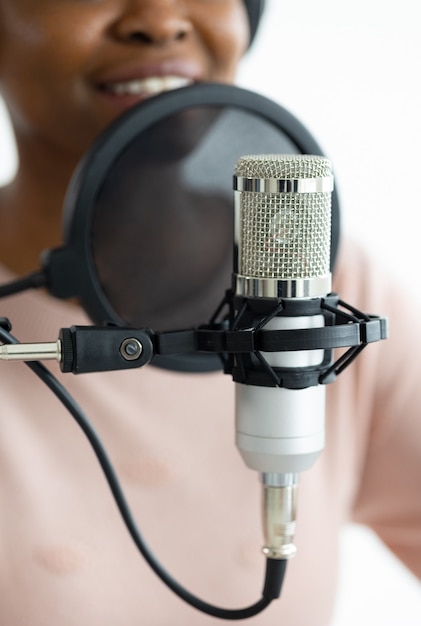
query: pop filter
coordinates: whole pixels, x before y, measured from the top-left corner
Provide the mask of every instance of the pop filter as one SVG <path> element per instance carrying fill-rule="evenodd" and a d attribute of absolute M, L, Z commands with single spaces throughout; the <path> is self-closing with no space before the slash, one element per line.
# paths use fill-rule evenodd
<path fill-rule="evenodd" d="M 208 322 L 231 283 L 233 248 L 233 202 L 232 177 L 236 160 L 243 155 L 253 153 L 323 154 L 317 142 L 298 120 L 279 105 L 255 93 L 232 86 L 215 84 L 200 84 L 161 94 L 143 102 L 123 115 L 100 136 L 77 168 L 69 187 L 64 206 L 64 244 L 44 254 L 43 265 L 50 293 L 59 298 L 77 298 L 95 324 L 114 324 L 119 326 L 148 327 L 158 331 L 194 327 Z M 208 371 L 222 368 L 218 358 L 206 353 L 171 357 L 155 356 L 154 365 L 182 371 Z M 337 252 L 339 236 L 339 208 L 336 191 L 332 203 L 332 267 Z"/>

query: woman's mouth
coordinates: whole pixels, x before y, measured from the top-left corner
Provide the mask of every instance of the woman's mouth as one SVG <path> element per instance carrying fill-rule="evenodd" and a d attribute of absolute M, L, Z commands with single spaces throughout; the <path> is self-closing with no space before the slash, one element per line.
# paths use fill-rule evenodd
<path fill-rule="evenodd" d="M 102 85 L 103 90 L 112 94 L 119 95 L 135 95 L 148 96 L 157 94 L 162 92 L 179 88 L 192 84 L 192 80 L 188 78 L 180 76 L 152 76 L 146 78 L 110 83 Z"/>

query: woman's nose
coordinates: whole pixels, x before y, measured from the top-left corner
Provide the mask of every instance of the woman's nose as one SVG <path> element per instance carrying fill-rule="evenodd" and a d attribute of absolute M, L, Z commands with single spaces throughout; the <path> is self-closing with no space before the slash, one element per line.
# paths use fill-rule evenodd
<path fill-rule="evenodd" d="M 189 18 L 185 0 L 130 0 L 115 25 L 115 34 L 121 40 L 140 43 L 148 45 L 165 45 L 172 42 L 184 40 L 192 30 L 192 25 Z"/>

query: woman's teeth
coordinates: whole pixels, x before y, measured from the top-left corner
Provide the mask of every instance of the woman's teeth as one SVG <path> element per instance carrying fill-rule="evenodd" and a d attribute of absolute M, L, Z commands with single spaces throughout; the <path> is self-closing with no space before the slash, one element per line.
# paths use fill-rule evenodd
<path fill-rule="evenodd" d="M 107 84 L 104 86 L 105 90 L 118 95 L 151 95 L 174 89 L 180 88 L 190 84 L 194 81 L 185 77 L 175 76 L 166 76 L 162 77 L 150 77 L 143 79 L 138 79 L 129 81 Z"/>

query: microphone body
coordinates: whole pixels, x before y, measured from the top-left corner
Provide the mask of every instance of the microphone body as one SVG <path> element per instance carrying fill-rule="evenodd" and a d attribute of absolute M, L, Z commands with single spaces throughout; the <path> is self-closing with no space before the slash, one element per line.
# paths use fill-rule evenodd
<path fill-rule="evenodd" d="M 267 473 L 300 473 L 311 468 L 325 446 L 325 386 L 321 385 L 308 387 L 300 390 L 284 388 L 262 387 L 240 384 L 236 384 L 236 444 L 247 466 L 257 471 Z M 306 318 L 298 318 L 299 328 L 310 327 L 301 325 L 307 323 Z M 276 324 L 276 330 L 287 328 L 286 326 Z"/>
<path fill-rule="evenodd" d="M 234 179 L 235 201 L 235 231 L 233 289 L 234 293 L 230 324 L 232 330 L 249 328 L 262 334 L 272 330 L 296 331 L 323 327 L 329 321 L 319 304 L 331 291 L 330 257 L 332 172 L 329 160 L 323 157 L 306 155 L 258 155 L 243 157 L 237 161 Z M 261 473 L 264 487 L 264 526 L 266 538 L 265 554 L 273 558 L 288 558 L 296 553 L 294 544 L 296 497 L 298 474 L 312 466 L 323 449 L 325 441 L 325 386 L 317 383 L 317 371 L 332 360 L 331 350 L 302 350 L 293 348 L 280 352 L 262 351 L 248 356 L 235 355 L 232 367 L 236 390 L 236 444 L 243 459 L 248 467 Z"/>

